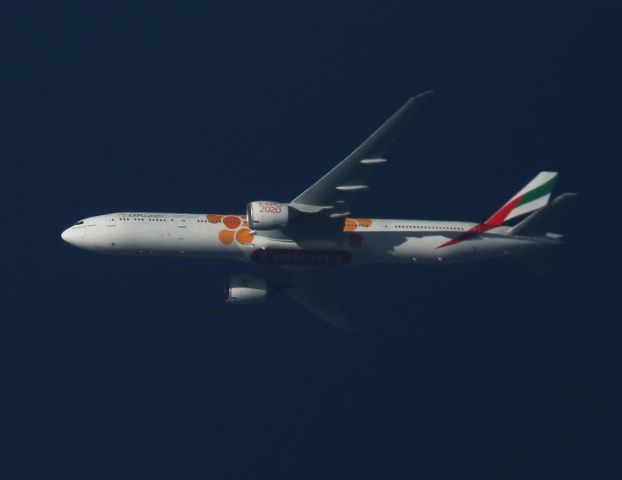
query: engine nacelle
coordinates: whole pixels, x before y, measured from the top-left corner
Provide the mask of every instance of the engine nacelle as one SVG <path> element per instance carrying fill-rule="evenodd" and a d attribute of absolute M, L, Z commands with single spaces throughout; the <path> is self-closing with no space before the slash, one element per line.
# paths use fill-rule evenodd
<path fill-rule="evenodd" d="M 247 209 L 247 218 L 249 227 L 254 230 L 264 230 L 276 228 L 283 226 L 289 223 L 296 212 L 292 207 L 285 203 L 281 203 L 268 201 L 256 201 L 248 204 Z"/>
<path fill-rule="evenodd" d="M 268 286 L 265 279 L 247 275 L 233 275 L 229 277 L 226 287 L 227 298 L 226 301 L 230 303 L 257 303 L 265 300 L 268 293 Z"/>

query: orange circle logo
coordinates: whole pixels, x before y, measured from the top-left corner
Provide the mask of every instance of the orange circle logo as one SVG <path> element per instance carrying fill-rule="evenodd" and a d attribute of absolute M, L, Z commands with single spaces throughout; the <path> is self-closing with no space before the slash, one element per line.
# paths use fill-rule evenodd
<path fill-rule="evenodd" d="M 234 238 L 234 231 L 230 230 L 221 230 L 218 235 L 220 242 L 226 245 L 230 245 L 233 242 Z"/>
<path fill-rule="evenodd" d="M 241 220 L 239 217 L 235 216 L 226 216 L 222 220 L 226 227 L 230 229 L 234 229 L 238 228 L 241 224 Z"/>
<path fill-rule="evenodd" d="M 236 239 L 240 244 L 245 245 L 252 243 L 254 236 L 250 229 L 246 228 L 243 228 L 238 231 L 236 235 Z"/>

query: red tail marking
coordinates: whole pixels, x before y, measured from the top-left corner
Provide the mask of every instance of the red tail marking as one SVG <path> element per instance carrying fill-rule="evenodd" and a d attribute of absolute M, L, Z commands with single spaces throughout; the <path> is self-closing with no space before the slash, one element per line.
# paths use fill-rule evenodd
<path fill-rule="evenodd" d="M 473 237 L 479 234 L 483 233 L 496 227 L 498 225 L 482 224 L 478 224 L 473 227 L 467 231 L 437 247 L 437 249 L 456 244 L 460 243 Z"/>
<path fill-rule="evenodd" d="M 499 226 L 502 225 L 506 218 L 514 208 L 515 208 L 520 204 L 524 197 L 524 195 L 520 195 L 505 205 L 484 223 L 487 225 Z"/>

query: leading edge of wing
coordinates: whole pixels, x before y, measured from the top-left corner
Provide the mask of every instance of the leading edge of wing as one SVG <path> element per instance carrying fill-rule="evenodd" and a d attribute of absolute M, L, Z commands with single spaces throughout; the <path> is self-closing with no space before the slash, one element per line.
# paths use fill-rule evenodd
<path fill-rule="evenodd" d="M 433 91 L 428 91 L 412 97 L 349 155 L 321 178 L 290 202 L 291 205 L 303 211 L 307 211 L 315 207 L 320 207 L 330 213 L 345 213 L 352 197 L 358 191 L 367 187 L 368 180 L 377 166 L 381 164 L 403 128 L 414 111 L 427 99 L 432 95 Z M 343 212 L 336 208 L 339 204 Z"/>

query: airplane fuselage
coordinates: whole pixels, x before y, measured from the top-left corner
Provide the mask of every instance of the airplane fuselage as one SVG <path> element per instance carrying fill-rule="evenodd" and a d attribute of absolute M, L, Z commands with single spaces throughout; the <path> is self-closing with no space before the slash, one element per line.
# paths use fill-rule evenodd
<path fill-rule="evenodd" d="M 102 253 L 121 255 L 209 257 L 228 258 L 268 265 L 340 266 L 375 263 L 449 263 L 482 259 L 531 250 L 560 243 L 557 239 L 542 237 L 525 237 L 508 235 L 508 226 L 479 232 L 477 223 L 444 221 L 350 218 L 340 221 L 338 233 L 332 236 L 304 236 L 288 235 L 287 230 L 254 231 L 249 228 L 245 215 L 188 214 L 128 212 L 109 214 L 86 218 L 62 232 L 63 239 L 80 248 Z"/>

